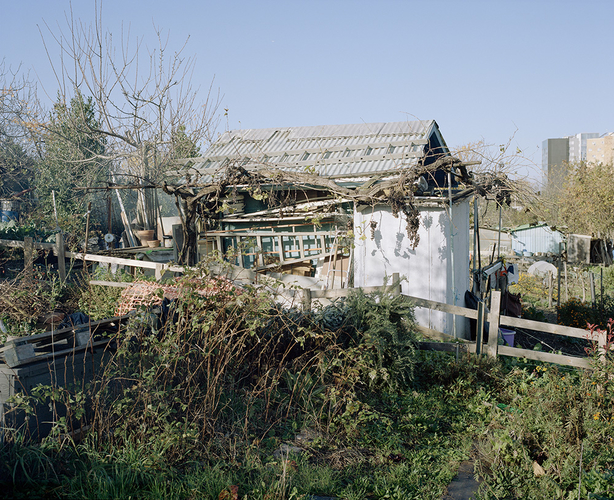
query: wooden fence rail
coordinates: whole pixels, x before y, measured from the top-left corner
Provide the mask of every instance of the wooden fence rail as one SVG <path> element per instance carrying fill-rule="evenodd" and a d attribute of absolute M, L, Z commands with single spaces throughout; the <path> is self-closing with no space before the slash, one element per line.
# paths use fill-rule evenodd
<path fill-rule="evenodd" d="M 500 291 L 492 291 L 492 297 L 491 308 L 494 312 L 482 315 L 480 309 L 475 310 L 402 294 L 416 306 L 477 320 L 477 339 L 475 343 L 465 343 L 458 347 L 456 342 L 440 343 L 428 342 L 422 347 L 453 352 L 461 350 L 480 354 L 484 351 L 488 356 L 496 357 L 500 355 L 523 358 L 583 368 L 591 368 L 591 360 L 587 358 L 523 349 L 508 346 L 498 345 L 498 334 L 500 326 L 508 326 L 527 329 L 569 337 L 597 341 L 600 348 L 605 348 L 607 341 L 607 335 L 605 331 L 593 336 L 587 330 L 501 315 L 499 314 L 501 295 Z M 332 299 L 347 296 L 351 291 L 347 289 L 339 290 L 303 290 L 303 308 L 311 308 L 311 299 L 322 298 Z M 400 294 L 400 284 L 395 287 L 366 287 L 362 289 L 367 293 L 386 288 Z M 485 323 L 488 323 L 490 333 L 488 343 L 484 346 L 482 341 Z M 393 274 L 392 283 L 398 283 L 398 274 Z"/>

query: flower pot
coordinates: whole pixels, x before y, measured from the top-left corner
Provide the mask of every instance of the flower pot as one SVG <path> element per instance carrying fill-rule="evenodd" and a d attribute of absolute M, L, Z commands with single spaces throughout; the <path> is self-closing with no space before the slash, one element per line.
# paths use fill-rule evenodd
<path fill-rule="evenodd" d="M 148 240 L 147 243 L 147 245 L 151 248 L 159 247 L 160 245 L 160 240 Z"/>
<path fill-rule="evenodd" d="M 154 234 L 154 230 L 137 230 L 136 234 L 140 241 L 143 246 L 147 246 L 147 241 L 153 240 Z"/>

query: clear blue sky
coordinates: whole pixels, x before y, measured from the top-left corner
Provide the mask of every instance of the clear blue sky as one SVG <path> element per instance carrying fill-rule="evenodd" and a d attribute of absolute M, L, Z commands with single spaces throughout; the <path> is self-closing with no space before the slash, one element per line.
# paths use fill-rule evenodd
<path fill-rule="evenodd" d="M 103 24 L 118 37 L 123 27 L 154 47 L 154 25 L 168 31 L 172 48 L 179 48 L 189 36 L 186 54 L 197 56 L 197 66 L 192 78 L 205 94 L 212 80 L 223 97 L 223 107 L 229 109 L 228 125 L 230 129 L 435 119 L 451 149 L 483 138 L 488 144 L 505 144 L 514 133 L 513 146 L 540 165 L 542 140 L 583 132 L 608 132 L 614 130 L 614 1 L 519 0 L 515 1 L 286 0 L 282 1 L 252 0 L 201 1 L 107 0 L 103 1 Z M 38 29 L 66 27 L 64 16 L 71 9 L 68 0 L 2 0 L 0 12 L 0 56 L 14 68 L 20 63 L 54 96 L 57 88 Z M 72 4 L 74 15 L 87 23 L 94 19 L 94 0 L 79 0 Z"/>

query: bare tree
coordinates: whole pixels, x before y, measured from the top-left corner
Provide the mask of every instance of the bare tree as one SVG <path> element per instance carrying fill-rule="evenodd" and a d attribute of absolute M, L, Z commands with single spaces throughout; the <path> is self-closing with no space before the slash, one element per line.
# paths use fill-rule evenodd
<path fill-rule="evenodd" d="M 489 186 L 489 191 L 480 193 L 480 219 L 494 225 L 499 225 L 499 209 L 504 206 L 503 223 L 513 225 L 530 221 L 536 218 L 544 216 L 543 204 L 538 196 L 537 190 L 526 173 L 521 175 L 521 171 L 535 170 L 537 166 L 518 149 L 512 146 L 514 135 L 512 135 L 506 144 L 495 145 L 486 143 L 483 139 L 459 147 L 451 153 L 464 162 L 473 164 L 472 168 L 475 181 L 479 184 Z"/>
<path fill-rule="evenodd" d="M 27 75 L 21 74 L 21 66 L 14 70 L 7 66 L 4 59 L 0 63 L 0 193 L 4 196 L 9 196 L 23 190 L 29 185 L 35 160 L 40 154 L 40 120 L 41 112 L 36 93 L 36 85 L 29 80 Z"/>
<path fill-rule="evenodd" d="M 90 123 L 87 133 L 106 136 L 106 147 L 100 159 L 110 161 L 116 174 L 134 176 L 138 183 L 159 181 L 171 164 L 171 160 L 185 153 L 176 151 L 179 145 L 208 143 L 215 128 L 219 96 L 212 96 L 211 86 L 203 102 L 198 101 L 199 89 L 192 86 L 191 79 L 196 62 L 194 58 L 185 56 L 186 42 L 177 52 L 171 49 L 168 37 L 155 27 L 157 44 L 155 48 L 147 47 L 142 39 L 133 39 L 129 33 L 121 33 L 118 44 L 112 34 L 104 29 L 102 22 L 102 7 L 97 5 L 94 24 L 87 24 L 73 18 L 72 12 L 66 15 L 66 26 L 52 29 L 48 26 L 42 37 L 59 86 L 59 98 L 66 103 L 77 93 L 90 96 L 98 113 L 98 127 L 91 126 L 91 122 L 82 119 L 79 124 Z M 146 206 L 144 193 L 139 199 Z"/>

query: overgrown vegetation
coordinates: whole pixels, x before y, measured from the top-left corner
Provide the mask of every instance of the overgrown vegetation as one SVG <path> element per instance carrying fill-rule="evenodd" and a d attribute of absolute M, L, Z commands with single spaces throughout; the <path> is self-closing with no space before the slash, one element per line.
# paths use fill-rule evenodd
<path fill-rule="evenodd" d="M 412 309 L 401 297 L 389 294 L 365 295 L 359 291 L 340 301 L 309 314 L 275 304 L 266 286 L 239 289 L 193 276 L 183 278 L 180 297 L 157 308 L 140 310 L 117 341 L 117 351 L 99 377 L 81 391 L 74 386 L 34 388 L 30 396 L 14 398 L 14 411 L 29 411 L 33 417 L 38 407 L 68 408 L 67 414 L 58 413 L 51 436 L 36 444 L 18 431 L 5 433 L 0 478 L 5 494 L 71 498 L 176 498 L 307 499 L 311 494 L 353 499 L 439 499 L 461 461 L 473 456 L 482 478 L 481 498 L 572 498 L 577 489 L 582 456 L 582 492 L 612 498 L 610 475 L 614 468 L 612 358 L 593 351 L 595 371 L 583 372 L 518 360 L 501 363 L 471 355 L 458 360 L 447 354 L 416 351 Z M 102 287 L 92 287 L 81 298 L 80 304 L 103 314 L 117 304 Z M 85 436 L 72 432 L 86 424 L 91 426 Z"/>
<path fill-rule="evenodd" d="M 605 499 L 614 498 L 614 452 L 613 435 L 614 431 L 612 377 L 614 365 L 611 353 L 604 357 L 593 348 L 594 371 L 569 370 L 550 365 L 514 362 L 485 426 L 477 443 L 477 471 L 486 478 L 482 498 L 517 498 L 530 499 L 561 498 L 588 498 Z M 611 321 L 608 325 L 609 341 L 608 347 L 612 346 Z"/>

